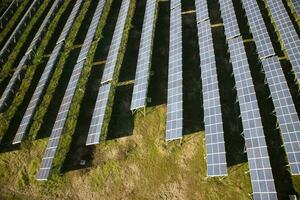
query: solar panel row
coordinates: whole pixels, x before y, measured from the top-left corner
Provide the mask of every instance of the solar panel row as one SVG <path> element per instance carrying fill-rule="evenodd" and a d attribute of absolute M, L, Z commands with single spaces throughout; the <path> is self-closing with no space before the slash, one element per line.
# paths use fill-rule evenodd
<path fill-rule="evenodd" d="M 135 110 L 146 106 L 146 100 L 147 96 L 148 84 L 150 72 L 151 57 L 153 42 L 154 34 L 156 5 L 157 5 L 156 1 L 151 0 L 147 0 L 144 20 L 141 38 L 139 51 L 137 64 L 137 68 L 136 72 L 133 92 L 131 104 L 131 110 Z"/>
<path fill-rule="evenodd" d="M 171 0 L 170 25 L 170 29 L 169 58 L 168 81 L 167 104 L 167 109 L 166 132 L 166 141 L 168 141 L 182 138 L 183 124 L 183 90 L 182 63 L 182 27 L 181 4 L 181 0 Z"/>
<path fill-rule="evenodd" d="M 59 110 L 53 129 L 50 136 L 46 151 L 45 152 L 39 172 L 37 176 L 37 180 L 47 180 L 51 169 L 52 164 L 58 145 L 61 136 L 63 132 L 63 130 L 71 104 L 74 95 L 76 90 L 79 79 L 85 63 L 85 60 L 77 63 L 74 68 L 66 90 L 61 104 Z M 94 32 L 95 26 L 97 26 L 100 20 L 104 5 L 105 0 L 100 0 L 95 11 L 94 16 L 98 17 L 93 17 L 92 21 L 89 27 L 88 32 Z M 83 42 L 91 44 L 89 40 L 91 40 L 95 37 L 91 37 L 88 39 Z M 83 44 L 84 47 L 87 44 Z"/>
<path fill-rule="evenodd" d="M 51 21 L 54 17 L 59 7 L 62 2 L 62 0 L 56 0 L 51 7 L 48 13 L 42 23 L 34 37 L 32 41 L 25 54 L 28 54 L 35 51 L 35 50 L 39 44 L 42 38 L 46 32 L 47 31 L 47 27 L 50 25 Z"/>
<path fill-rule="evenodd" d="M 227 175 L 227 165 L 226 158 L 224 137 L 223 122 L 222 118 L 220 97 L 219 90 L 217 72 L 213 42 L 212 34 L 209 20 L 198 23 L 198 36 L 199 40 L 200 60 L 202 83 L 203 98 L 204 116 L 205 132 L 207 163 L 207 176 L 223 176 Z M 200 0 L 196 0 L 196 4 Z"/>
<path fill-rule="evenodd" d="M 52 73 L 57 61 L 58 61 L 59 55 L 65 44 L 61 43 L 55 47 L 47 63 L 44 71 L 41 77 L 28 106 L 23 117 L 19 127 L 17 131 L 17 133 L 13 141 L 13 145 L 21 142 L 27 130 L 36 110 L 38 104 L 42 97 L 44 93 L 48 83 L 51 77 L 51 73 Z"/>
<path fill-rule="evenodd" d="M 103 74 L 101 82 L 103 84 L 100 88 L 98 92 L 96 103 L 93 113 L 91 123 L 89 129 L 86 145 L 98 144 L 100 137 L 106 110 L 108 101 L 111 84 L 106 82 L 112 81 L 113 76 L 115 67 L 119 54 L 120 47 L 123 36 L 124 31 L 130 6 L 130 0 L 123 0 L 121 6 L 118 17 L 112 40 Z"/>
<path fill-rule="evenodd" d="M 287 52 L 288 56 L 289 59 L 292 65 L 298 80 L 300 80 L 300 42 L 299 37 L 286 10 L 282 1 L 280 0 L 267 0 L 268 6 L 274 20 L 277 27 L 283 44 Z"/>
<path fill-rule="evenodd" d="M 8 8 L 5 11 L 0 18 L 0 28 L 2 29 L 11 18 L 15 12 L 19 5 L 21 1 L 19 0 L 13 0 L 10 4 Z"/>
<path fill-rule="evenodd" d="M 59 39 L 58 39 L 56 44 L 58 44 L 64 41 L 67 37 L 75 20 L 77 15 L 78 15 L 79 12 L 78 12 L 82 4 L 82 1 L 84 0 L 77 0 L 71 12 L 71 14 L 70 14 L 64 27 L 61 34 L 60 35 Z"/>
<path fill-rule="evenodd" d="M 39 7 L 43 1 L 41 0 L 34 0 L 30 7 L 28 9 L 19 23 L 9 38 L 6 42 L 3 48 L 1 49 L 0 54 L 0 63 L 4 63 L 6 60 L 8 56 L 15 46 L 16 43 L 19 37 L 20 37 L 27 25 L 26 23 L 32 18 Z"/>
<path fill-rule="evenodd" d="M 252 32 L 256 45 L 259 57 L 264 58 L 275 55 L 275 52 L 265 24 L 263 18 L 256 0 L 242 0 L 244 8 L 246 12 L 246 16 L 247 16 L 251 32 Z"/>
<path fill-rule="evenodd" d="M 234 77 L 236 81 L 237 94 L 239 102 L 246 145 L 247 155 L 249 164 L 251 181 L 254 200 L 277 199 L 276 191 L 269 157 L 260 114 L 252 79 L 242 38 L 238 37 L 233 39 L 228 40 L 231 61 L 233 66 Z"/>
<path fill-rule="evenodd" d="M 209 18 L 208 5 L 206 0 L 195 0 L 196 16 L 196 17 L 198 23 L 204 21 L 209 20 Z"/>
<path fill-rule="evenodd" d="M 23 57 L 17 68 L 4 91 L 0 100 L 0 110 L 7 104 L 7 100 L 12 96 L 13 90 L 17 90 L 19 86 L 19 83 L 22 79 L 22 73 L 26 70 L 28 65 L 30 64 L 33 57 L 31 54 L 31 50 L 35 49 L 40 44 L 41 40 L 45 33 L 45 31 L 49 25 L 51 20 L 51 17 L 53 17 L 59 6 L 59 3 L 61 3 L 61 0 L 56 0 L 52 6 L 49 12 L 46 17 L 43 21 L 41 26 L 40 27 L 26 52 L 27 52 Z"/>
<path fill-rule="evenodd" d="M 121 47 L 121 43 L 123 34 L 123 30 L 124 30 L 128 12 L 130 4 L 130 0 L 123 0 L 122 3 L 119 13 L 117 23 L 114 32 L 112 40 L 104 69 L 104 71 L 102 77 L 101 84 L 107 83 L 108 82 L 112 80 L 115 71 L 115 67 L 117 63 L 117 60 L 119 52 Z"/>
<path fill-rule="evenodd" d="M 240 35 L 239 27 L 235 13 L 235 8 L 234 10 L 233 2 L 230 0 L 220 0 L 220 5 L 223 22 L 225 26 L 225 34 L 227 38 L 228 39 L 233 38 Z"/>
<path fill-rule="evenodd" d="M 272 57 L 262 61 L 263 67 L 265 71 L 271 94 L 273 100 L 277 118 L 279 123 L 279 125 L 283 138 L 284 144 L 286 151 L 292 174 L 295 175 L 300 173 L 300 133 L 300 124 L 297 112 L 295 107 L 282 69 L 279 61 L 277 57 Z"/>

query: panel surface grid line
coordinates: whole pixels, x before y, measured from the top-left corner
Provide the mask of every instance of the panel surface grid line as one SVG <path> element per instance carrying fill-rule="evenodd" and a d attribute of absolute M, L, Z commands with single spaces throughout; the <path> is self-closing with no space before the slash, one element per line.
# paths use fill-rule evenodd
<path fill-rule="evenodd" d="M 40 169 L 37 176 L 37 180 L 47 180 L 50 172 L 51 167 L 58 144 L 62 133 L 69 109 L 71 105 L 72 99 L 75 93 L 78 82 L 85 63 L 85 60 L 76 64 L 74 68 L 71 76 L 66 90 L 54 125 L 52 130 L 46 150 L 43 157 Z M 95 11 L 94 15 L 101 15 L 103 8 L 103 4 L 102 0 L 100 0 Z M 94 18 L 90 24 L 88 32 L 94 29 L 93 25 L 98 24 L 101 17 Z"/>
<path fill-rule="evenodd" d="M 58 44 L 66 39 L 76 18 L 76 17 L 78 14 L 83 1 L 84 0 L 77 0 L 72 10 L 70 15 L 69 16 L 67 21 L 60 35 L 59 39 L 58 39 L 56 44 Z"/>
<path fill-rule="evenodd" d="M 181 1 L 179 0 L 171 0 L 170 25 L 170 33 L 169 56 L 168 83 L 167 100 L 167 109 L 166 132 L 166 141 L 168 141 L 182 138 L 183 122 L 183 102 L 182 69 L 182 36 Z"/>
<path fill-rule="evenodd" d="M 240 35 L 239 27 L 235 13 L 234 7 L 232 1 L 233 0 L 221 0 L 219 1 L 220 3 L 221 13 L 225 29 L 225 32 L 227 39 L 235 37 Z"/>
<path fill-rule="evenodd" d="M 131 104 L 131 111 L 139 108 L 145 107 L 147 95 L 148 84 L 150 72 L 151 53 L 154 34 L 154 24 L 156 8 L 156 1 L 151 0 L 147 0 L 146 8 L 143 26 L 140 45 L 137 64 L 137 68 L 136 72 L 133 92 Z"/>
<path fill-rule="evenodd" d="M 62 43 L 57 46 L 54 49 L 48 61 L 37 86 L 32 97 L 23 117 L 21 121 L 20 125 L 14 138 L 13 143 L 14 144 L 20 143 L 24 137 L 25 134 L 33 117 L 36 110 L 38 104 L 43 95 L 44 91 L 46 88 L 48 83 L 51 76 L 49 75 L 52 73 L 56 63 L 59 57 L 60 52 L 63 47 L 63 43 Z"/>
<path fill-rule="evenodd" d="M 104 119 L 108 101 L 110 89 L 111 87 L 111 82 L 100 87 L 97 98 L 94 111 L 93 110 L 93 114 L 91 122 L 89 129 L 88 136 L 86 141 L 86 145 L 89 145 L 98 144 L 100 140 L 101 132 Z"/>
<path fill-rule="evenodd" d="M 0 109 L 4 107 L 6 102 L 9 97 L 10 94 L 12 94 L 13 90 L 17 88 L 16 87 L 19 81 L 20 81 L 19 78 L 21 77 L 21 73 L 27 68 L 28 64 L 32 58 L 30 54 L 25 54 L 20 62 L 17 67 L 13 75 L 3 93 L 0 100 Z M 28 49 L 27 48 L 27 53 L 31 48 L 32 50 L 33 46 L 37 45 L 37 38 L 41 37 L 42 33 L 41 31 L 45 28 L 47 22 L 49 25 L 49 21 L 50 17 L 53 13 L 56 10 L 53 8 L 57 8 L 59 2 L 60 4 L 61 0 L 56 0 L 53 5 L 52 4 L 51 10 L 47 15 L 47 17 L 43 20 L 42 24 L 37 32 L 34 37 Z M 51 15 L 50 15 L 49 16 L 50 12 L 52 12 Z"/>
<path fill-rule="evenodd" d="M 220 99 L 218 82 L 216 65 L 215 58 L 212 35 L 210 25 L 210 21 L 206 21 L 198 24 L 198 36 L 199 40 L 200 60 L 202 82 L 203 100 L 204 113 L 205 133 L 207 164 L 207 176 L 223 176 L 227 175 L 227 166 L 225 148 L 223 125 L 221 109 L 221 104 Z"/>
<path fill-rule="evenodd" d="M 260 114 L 253 83 L 242 38 L 238 37 L 228 41 L 230 56 L 233 68 L 234 76 L 236 82 L 237 94 L 239 102 L 245 141 L 249 167 L 250 171 L 250 175 L 253 193 L 253 198 L 256 200 L 271 199 L 277 199 L 276 191 L 270 161 L 264 133 Z"/>
<path fill-rule="evenodd" d="M 130 0 L 123 0 L 121 6 L 119 13 L 117 22 L 115 28 L 112 40 L 104 69 L 103 75 L 101 80 L 101 84 L 103 84 L 112 80 L 117 62 L 118 57 L 121 46 L 121 43 L 127 17 L 129 10 L 130 4 Z"/>
<path fill-rule="evenodd" d="M 254 38 L 257 49 L 258 54 L 260 58 L 264 58 L 270 56 L 275 55 L 275 52 L 269 35 L 265 24 L 263 18 L 256 0 L 242 0 L 244 8 L 246 12 L 246 15 L 248 19 L 249 26 Z"/>
<path fill-rule="evenodd" d="M 279 32 L 282 42 L 284 46 L 287 51 L 288 57 L 292 65 L 298 80 L 300 80 L 300 40 L 298 35 L 286 10 L 282 1 L 280 0 L 267 0 L 268 6 Z"/>
<path fill-rule="evenodd" d="M 41 4 L 41 0 L 34 0 L 34 1 L 30 6 L 26 12 L 23 16 L 23 17 L 20 21 L 17 26 L 11 34 L 9 38 L 6 42 L 2 49 L 1 48 L 0 54 L 0 58 L 2 59 L 5 57 L 7 57 L 6 53 L 11 51 L 11 49 L 14 42 L 15 44 L 15 39 L 17 36 L 17 34 L 21 34 L 22 33 L 22 29 L 26 26 L 26 22 L 34 15 L 31 13 L 38 9 L 36 7 Z"/>
<path fill-rule="evenodd" d="M 266 74 L 267 80 L 270 90 L 276 113 L 284 144 L 290 166 L 291 170 L 291 174 L 296 175 L 300 173 L 300 123 L 296 109 L 294 105 L 293 100 L 291 95 L 282 69 L 279 61 L 277 57 L 272 57 L 262 61 L 263 67 Z"/>
<path fill-rule="evenodd" d="M 195 0 L 196 14 L 196 16 L 197 22 L 201 22 L 209 19 L 209 15 L 208 8 L 207 0 Z"/>

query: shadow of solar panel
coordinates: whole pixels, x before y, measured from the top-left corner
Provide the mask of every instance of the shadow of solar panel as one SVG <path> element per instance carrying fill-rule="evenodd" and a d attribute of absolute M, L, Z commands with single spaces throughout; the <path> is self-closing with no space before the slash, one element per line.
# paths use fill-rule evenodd
<path fill-rule="evenodd" d="M 130 0 L 123 0 L 122 3 L 119 13 L 117 23 L 114 32 L 111 44 L 104 69 L 103 75 L 102 77 L 101 84 L 103 84 L 112 80 L 117 62 L 119 51 L 120 51 L 122 38 L 128 13 L 130 4 Z"/>
<path fill-rule="evenodd" d="M 227 166 L 225 148 L 223 125 L 220 99 L 216 65 L 215 60 L 215 55 L 214 51 L 212 34 L 210 26 L 210 20 L 198 23 L 198 32 L 200 56 L 200 60 L 202 83 L 203 98 L 204 118 L 205 130 L 207 165 L 207 176 L 223 176 L 227 175 Z"/>
<path fill-rule="evenodd" d="M 300 134 L 300 124 L 295 106 L 291 95 L 283 72 L 279 61 L 277 57 L 272 57 L 262 61 L 263 67 L 265 71 L 272 98 L 273 100 L 276 113 L 284 143 L 286 151 L 292 174 L 295 175 L 300 173 Z"/>
<path fill-rule="evenodd" d="M 291 63 L 296 74 L 298 80 L 300 80 L 300 41 L 296 31 L 288 14 L 286 10 L 282 1 L 280 0 L 267 0 L 268 6 L 274 20 L 279 32 L 283 44 L 287 51 L 288 57 Z"/>
<path fill-rule="evenodd" d="M 51 167 L 58 144 L 61 136 L 63 132 L 63 130 L 71 104 L 73 97 L 75 93 L 78 82 L 85 63 L 85 61 L 81 61 L 76 64 L 74 68 L 66 90 L 55 121 L 45 153 L 42 162 L 39 172 L 37 176 L 37 180 L 47 180 L 50 172 Z M 90 32 L 95 29 L 94 25 L 99 23 L 101 14 L 103 10 L 104 4 L 102 0 L 100 0 L 95 11 L 94 16 L 98 17 L 93 17 L 92 21 L 89 27 L 88 32 Z M 90 41 L 86 40 L 84 41 L 90 44 Z M 82 45 L 85 46 L 85 44 Z"/>
<path fill-rule="evenodd" d="M 167 106 L 166 136 L 166 141 L 168 141 L 182 138 L 183 122 L 183 102 L 182 69 L 182 30 L 181 7 L 181 0 L 171 0 L 170 25 L 170 33 L 169 56 L 168 83 Z"/>
<path fill-rule="evenodd" d="M 268 151 L 264 135 L 262 123 L 253 83 L 242 38 L 238 37 L 233 39 L 228 40 L 228 44 L 229 48 L 231 61 L 233 66 L 234 77 L 236 82 L 237 94 L 239 102 L 242 121 L 246 146 L 247 155 L 249 164 L 251 182 L 253 193 L 253 197 L 255 200 L 266 199 L 277 199 L 276 190 L 269 158 Z"/>
<path fill-rule="evenodd" d="M 98 144 L 100 140 L 100 138 L 103 122 L 105 115 L 105 113 L 107 106 L 109 95 L 109 94 L 111 87 L 111 82 L 100 87 L 97 98 L 96 103 L 91 122 L 89 129 L 86 145 Z"/>
<path fill-rule="evenodd" d="M 135 110 L 146 106 L 146 102 L 150 69 L 151 55 L 153 43 L 155 20 L 156 5 L 157 5 L 156 1 L 152 1 L 148 0 L 147 2 L 143 26 L 139 51 L 138 59 L 133 92 L 132 97 L 131 106 L 131 110 Z"/>
<path fill-rule="evenodd" d="M 233 4 L 231 0 L 221 0 L 219 1 L 220 3 L 221 13 L 225 29 L 225 32 L 227 39 L 232 38 L 233 38 L 240 35 L 239 27 L 238 24 Z"/>

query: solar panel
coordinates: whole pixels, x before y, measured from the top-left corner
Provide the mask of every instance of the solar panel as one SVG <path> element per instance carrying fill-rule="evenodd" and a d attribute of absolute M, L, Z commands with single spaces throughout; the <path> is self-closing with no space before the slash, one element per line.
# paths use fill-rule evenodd
<path fill-rule="evenodd" d="M 254 38 L 258 53 L 259 57 L 262 58 L 268 57 L 276 54 L 275 53 L 275 52 L 265 24 L 261 13 L 257 3 L 256 0 L 243 0 L 243 5 L 246 12 L 246 16 L 247 16 L 251 32 L 252 32 Z"/>
<path fill-rule="evenodd" d="M 109 51 L 104 70 L 101 82 L 101 84 L 103 84 L 112 80 L 117 62 L 118 55 L 121 47 L 121 43 L 127 17 L 129 9 L 130 4 L 130 0 L 123 0 L 122 3 L 119 13 L 118 18 L 114 32 L 111 45 Z"/>
<path fill-rule="evenodd" d="M 233 38 L 240 35 L 239 27 L 238 24 L 233 4 L 231 0 L 221 0 L 219 1 L 220 3 L 221 13 L 224 25 L 225 25 L 225 32 L 227 39 Z"/>
<path fill-rule="evenodd" d="M 26 70 L 32 59 L 31 53 L 31 49 L 32 50 L 38 46 L 41 41 L 41 39 L 50 23 L 49 21 L 50 21 L 51 16 L 53 17 L 56 11 L 61 0 L 56 0 L 52 6 L 50 11 L 47 15 L 47 17 L 43 20 L 42 24 L 37 32 L 28 49 L 27 48 L 27 52 L 23 57 L 12 77 L 9 82 L 7 87 L 6 87 L 4 92 L 0 100 L 0 111 L 5 105 L 5 104 L 14 91 L 11 90 L 18 90 L 19 84 L 19 83 L 22 79 L 22 73 Z"/>
<path fill-rule="evenodd" d="M 288 14 L 286 10 L 282 1 L 280 0 L 267 0 L 268 6 L 280 34 L 281 39 L 283 44 L 287 51 L 288 57 L 292 65 L 298 79 L 299 81 L 300 79 L 300 41 L 296 31 Z"/>
<path fill-rule="evenodd" d="M 18 37 L 20 37 L 27 25 L 26 23 L 30 20 L 35 13 L 42 2 L 42 0 L 34 0 L 33 2 L 26 12 L 21 20 L 18 24 L 14 31 L 12 33 L 8 40 L 6 42 L 3 48 L 1 49 L 0 54 L 0 63 L 4 63 L 10 53 L 14 47 L 17 41 Z"/>
<path fill-rule="evenodd" d="M 32 41 L 25 54 L 28 54 L 35 50 L 39 44 L 42 38 L 47 30 L 48 26 L 50 25 L 51 21 L 54 17 L 59 7 L 62 2 L 62 0 L 56 0 L 51 7 L 45 18 L 42 23 L 34 37 Z"/>
<path fill-rule="evenodd" d="M 98 144 L 100 139 L 101 132 L 104 119 L 108 101 L 110 91 L 111 87 L 111 82 L 100 87 L 97 98 L 96 103 L 91 122 L 89 129 L 86 145 Z"/>
<path fill-rule="evenodd" d="M 15 12 L 18 7 L 20 3 L 20 0 L 13 0 L 5 11 L 0 18 L 0 22 L 1 30 L 11 18 Z"/>
<path fill-rule="evenodd" d="M 183 91 L 182 80 L 183 82 L 182 73 L 182 30 L 181 7 L 181 0 L 171 0 L 170 25 L 170 33 L 169 56 L 168 83 L 167 106 L 166 136 L 166 141 L 168 141 L 182 138 L 183 122 Z"/>
<path fill-rule="evenodd" d="M 207 176 L 223 176 L 227 175 L 227 166 L 225 150 L 224 134 L 223 127 L 223 123 L 221 109 L 221 104 L 220 99 L 218 82 L 214 51 L 212 34 L 210 26 L 210 21 L 205 21 L 198 24 L 198 32 L 199 44 L 200 56 L 201 74 L 202 80 L 203 102 L 204 112 L 205 134 L 206 143 L 207 165 Z"/>
<path fill-rule="evenodd" d="M 133 92 L 131 104 L 131 110 L 135 110 L 140 108 L 145 107 L 147 94 L 148 85 L 150 69 L 153 40 L 154 34 L 156 5 L 156 1 L 148 0 L 146 4 L 146 8 L 141 39 L 138 58 Z"/>
<path fill-rule="evenodd" d="M 296 175 L 300 173 L 300 136 L 299 138 L 300 124 L 297 112 L 291 95 L 283 72 L 279 61 L 277 57 L 272 57 L 262 61 L 263 67 L 265 71 L 270 90 L 278 120 L 280 129 L 283 137 L 283 140 L 291 170 L 292 175 Z"/>
<path fill-rule="evenodd" d="M 39 172 L 37 176 L 37 180 L 47 180 L 50 172 L 51 167 L 58 144 L 63 131 L 64 126 L 66 121 L 69 109 L 71 105 L 72 100 L 75 93 L 78 82 L 85 63 L 85 60 L 77 63 L 74 68 L 69 82 L 62 101 L 53 129 L 51 133 L 49 141 L 42 162 Z M 93 17 L 92 21 L 89 27 L 88 32 L 94 32 L 94 26 L 97 26 L 100 20 L 101 15 L 103 10 L 103 1 L 101 0 L 98 3 L 94 16 L 98 17 Z M 86 43 L 90 43 L 90 40 L 85 40 L 83 45 L 86 46 L 85 42 Z"/>
<path fill-rule="evenodd" d="M 13 145 L 21 142 L 27 130 L 36 110 L 38 104 L 42 97 L 44 93 L 51 76 L 50 74 L 52 73 L 57 61 L 58 61 L 59 55 L 64 45 L 65 44 L 61 43 L 55 47 L 49 59 L 42 75 L 32 97 L 23 117 L 19 127 L 17 131 L 17 133 L 13 141 Z"/>
<path fill-rule="evenodd" d="M 22 72 L 24 71 L 23 69 L 27 67 L 28 63 L 28 62 L 30 55 L 25 55 L 21 60 L 17 68 L 5 89 L 0 99 L 0 110 L 2 110 L 7 104 L 8 99 L 10 98 L 14 91 L 15 90 L 18 88 L 17 83 L 19 79 L 21 79 Z"/>
<path fill-rule="evenodd" d="M 56 44 L 58 44 L 64 41 L 67 37 L 75 20 L 77 15 L 78 15 L 80 8 L 82 4 L 83 0 L 77 0 L 73 8 L 63 29 L 61 34 L 60 35 L 59 39 L 58 39 Z"/>
<path fill-rule="evenodd" d="M 242 38 L 238 37 L 233 39 L 228 40 L 231 61 L 233 66 L 234 77 L 236 82 L 237 94 L 239 102 L 242 121 L 249 165 L 251 182 L 253 193 L 253 197 L 255 200 L 270 199 L 277 199 L 277 197 L 268 151 L 263 129 L 262 123 L 253 83 Z"/>
<path fill-rule="evenodd" d="M 297 13 L 298 17 L 300 17 L 300 1 L 298 0 L 291 0 L 291 2 L 294 8 L 296 13 Z"/>
<path fill-rule="evenodd" d="M 209 15 L 208 8 L 207 0 L 195 0 L 196 14 L 197 22 L 201 22 L 209 19 Z"/>

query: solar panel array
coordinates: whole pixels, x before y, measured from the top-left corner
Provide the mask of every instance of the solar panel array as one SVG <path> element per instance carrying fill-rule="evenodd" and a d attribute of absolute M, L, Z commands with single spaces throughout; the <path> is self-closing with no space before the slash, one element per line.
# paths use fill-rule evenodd
<path fill-rule="evenodd" d="M 227 39 L 233 38 L 240 35 L 239 27 L 235 13 L 234 7 L 232 1 L 233 0 L 220 0 L 220 5 L 223 22 L 225 24 L 226 24 L 225 28 L 225 32 Z"/>
<path fill-rule="evenodd" d="M 224 136 L 223 123 L 222 118 L 220 97 L 216 65 L 212 34 L 210 24 L 210 20 L 198 23 L 198 36 L 199 40 L 200 60 L 201 69 L 202 85 L 203 98 L 204 116 L 205 132 L 207 163 L 207 176 L 222 176 L 227 175 L 227 167 L 225 147 Z"/>
<path fill-rule="evenodd" d="M 242 0 L 244 8 L 246 12 L 246 16 L 247 16 L 251 32 L 252 32 L 256 45 L 259 57 L 261 58 L 265 58 L 270 56 L 275 55 L 275 52 L 265 24 L 263 18 L 256 0 Z"/>
<path fill-rule="evenodd" d="M 297 13 L 298 17 L 300 17 L 300 1 L 298 0 L 291 0 L 291 4 L 292 3 L 296 13 Z"/>
<path fill-rule="evenodd" d="M 52 73 L 57 61 L 58 61 L 59 55 L 65 44 L 61 43 L 55 47 L 48 61 L 44 71 L 41 77 L 28 106 L 22 119 L 16 135 L 13 141 L 13 145 L 21 142 L 27 130 L 36 110 L 38 104 L 42 97 L 44 93 L 51 76 L 49 75 Z"/>
<path fill-rule="evenodd" d="M 206 0 L 195 0 L 196 17 L 198 23 L 204 21 L 209 20 L 209 18 L 208 5 Z"/>
<path fill-rule="evenodd" d="M 11 18 L 14 14 L 20 3 L 20 0 L 13 0 L 5 11 L 0 18 L 0 24 L 1 30 Z"/>
<path fill-rule="evenodd" d="M 0 63 L 4 63 L 12 50 L 14 48 L 18 38 L 23 32 L 27 25 L 26 24 L 33 16 L 42 2 L 42 0 L 34 0 L 33 2 L 26 12 L 21 20 L 18 24 L 14 31 L 12 33 L 8 40 L 6 42 L 3 48 L 1 49 L 0 54 Z"/>
<path fill-rule="evenodd" d="M 54 16 L 55 12 L 56 12 L 58 7 L 61 0 L 56 0 L 52 6 L 50 11 L 47 15 L 39 29 L 35 35 L 34 38 L 31 43 L 26 52 L 27 52 L 23 57 L 21 61 L 17 67 L 16 70 L 13 75 L 4 91 L 0 100 L 0 110 L 2 109 L 9 98 L 12 95 L 13 91 L 18 89 L 19 83 L 22 78 L 22 74 L 30 63 L 32 59 L 31 53 L 31 49 L 32 50 L 38 46 L 41 41 L 41 37 L 42 38 L 50 23 L 51 17 L 52 16 Z"/>
<path fill-rule="evenodd" d="M 62 0 L 56 0 L 51 7 L 48 13 L 42 23 L 34 37 L 32 41 L 25 54 L 28 54 L 35 50 L 39 44 L 42 38 L 46 32 L 48 27 L 49 26 L 51 21 L 54 17 L 59 7 L 62 2 Z"/>
<path fill-rule="evenodd" d="M 130 4 L 130 0 L 123 0 L 121 6 L 118 17 L 111 44 L 101 82 L 103 84 L 100 88 L 98 92 L 96 103 L 93 113 L 86 143 L 86 145 L 90 145 L 99 143 L 103 122 L 107 106 L 111 84 L 106 82 L 108 82 L 112 80 L 115 67 L 119 53 L 120 47 L 127 18 L 129 12 Z"/>
<path fill-rule="evenodd" d="M 50 57 L 43 72 L 38 84 L 27 108 L 21 122 L 16 135 L 13 141 L 13 145 L 14 144 L 20 143 L 29 127 L 31 121 L 33 117 L 39 102 L 41 99 L 44 93 L 48 83 L 50 79 L 56 64 L 59 58 L 59 54 L 62 50 L 64 47 L 64 42 L 59 42 L 52 52 Z M 78 12 L 80 7 L 82 3 L 82 0 L 77 0 L 76 4 L 75 4 L 69 17 L 60 36 L 64 35 L 64 36 L 59 38 L 66 38 Z"/>
<path fill-rule="evenodd" d="M 282 1 L 280 0 L 267 0 L 268 6 L 274 20 L 279 32 L 282 41 L 284 46 L 287 51 L 288 57 L 292 65 L 298 80 L 300 80 L 300 41 L 298 35 L 286 10 Z"/>
<path fill-rule="evenodd" d="M 81 7 L 83 0 L 77 0 L 71 12 L 71 14 L 70 14 L 64 27 L 61 34 L 60 35 L 59 39 L 58 39 L 56 44 L 58 44 L 66 40 L 67 37 L 75 20 L 77 15 L 78 15 L 80 7 Z"/>
<path fill-rule="evenodd" d="M 253 193 L 253 197 L 255 200 L 262 199 L 277 199 L 276 191 L 271 167 L 265 138 L 258 105 L 252 79 L 242 38 L 238 37 L 228 41 L 230 56 L 233 67 L 234 77 L 236 82 L 237 94 L 239 102 L 242 121 L 249 165 Z"/>
<path fill-rule="evenodd" d="M 297 112 L 284 75 L 278 57 L 272 57 L 262 61 L 263 66 L 265 71 L 271 94 L 273 100 L 277 118 L 279 123 L 279 125 L 283 138 L 284 144 L 286 151 L 292 174 L 295 175 L 300 174 L 300 133 L 299 135 L 300 127 L 300 123 Z"/>
<path fill-rule="evenodd" d="M 140 108 L 145 107 L 146 103 L 147 94 L 150 71 L 151 57 L 153 42 L 155 22 L 155 18 L 156 6 L 157 5 L 156 1 L 148 0 L 146 4 L 146 7 L 144 20 L 142 33 L 137 64 L 137 68 L 136 72 L 133 92 L 131 104 L 131 110 L 135 110 Z"/>
<path fill-rule="evenodd" d="M 50 136 L 46 151 L 44 155 L 40 169 L 37 178 L 39 180 L 47 180 L 49 175 L 54 156 L 57 149 L 60 138 L 63 132 L 63 130 L 71 104 L 73 97 L 74 96 L 79 79 L 85 63 L 85 59 L 76 64 L 74 68 L 69 82 L 62 101 L 53 129 Z M 94 30 L 97 26 L 100 20 L 104 5 L 103 0 L 100 0 L 95 11 L 94 16 L 98 17 L 93 17 L 92 21 L 89 27 L 88 32 L 95 32 Z M 83 46 L 87 46 L 85 43 L 91 44 L 90 40 L 92 40 L 95 38 L 90 36 L 89 40 L 85 40 Z M 81 51 L 77 60 L 81 57 L 81 55 L 85 53 L 85 51 Z M 86 51 L 90 51 L 87 48 Z"/>
<path fill-rule="evenodd" d="M 182 63 L 182 27 L 181 4 L 181 0 L 171 0 L 170 25 L 170 32 L 169 55 L 168 83 L 167 106 L 167 110 L 166 133 L 166 141 L 168 141 L 182 138 L 183 124 L 183 90 Z"/>
<path fill-rule="evenodd" d="M 94 111 L 93 110 L 93 115 L 89 129 L 88 136 L 86 141 L 86 145 L 89 145 L 98 144 L 100 140 L 100 136 L 104 119 L 110 91 L 111 87 L 111 82 L 100 87 Z"/>
<path fill-rule="evenodd" d="M 117 62 L 118 55 L 121 47 L 121 43 L 127 17 L 129 9 L 130 4 L 130 0 L 123 0 L 122 3 L 119 13 L 118 18 L 114 32 L 108 55 L 104 69 L 103 75 L 102 77 L 101 84 L 103 84 L 112 80 Z"/>

